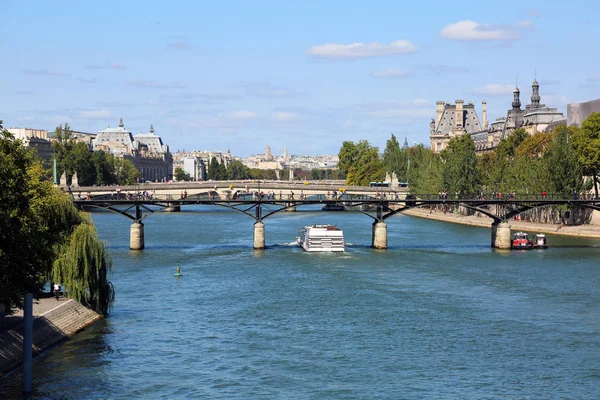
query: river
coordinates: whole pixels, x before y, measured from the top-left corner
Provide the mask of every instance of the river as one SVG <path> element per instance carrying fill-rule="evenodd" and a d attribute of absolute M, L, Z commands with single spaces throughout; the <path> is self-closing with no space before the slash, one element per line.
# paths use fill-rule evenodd
<path fill-rule="evenodd" d="M 207 207 L 191 207 L 172 214 L 156 213 L 145 220 L 146 249 L 140 253 L 129 251 L 129 221 L 120 215 L 104 212 L 92 214 L 100 235 L 108 243 L 115 266 L 110 278 L 117 291 L 111 316 L 37 358 L 34 363 L 34 394 L 36 399 L 452 399 L 597 398 L 600 387 L 600 240 L 548 235 L 549 250 L 497 251 L 490 248 L 490 230 L 396 215 L 387 221 L 389 250 L 371 250 L 371 220 L 362 214 L 309 211 L 276 215 L 265 220 L 267 250 L 252 250 L 252 220 L 243 214 Z M 293 244 L 299 228 L 312 223 L 334 223 L 344 230 L 348 251 L 342 254 L 307 254 Z M 21 375 L 17 372 L 0 381 L 0 390 L 9 398 L 20 396 Z M 174 278 L 175 264 L 179 263 L 184 277 Z"/>

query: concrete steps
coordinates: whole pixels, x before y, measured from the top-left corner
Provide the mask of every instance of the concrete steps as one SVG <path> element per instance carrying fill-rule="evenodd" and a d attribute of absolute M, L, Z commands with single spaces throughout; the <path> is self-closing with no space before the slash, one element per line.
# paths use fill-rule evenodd
<path fill-rule="evenodd" d="M 64 299 L 56 303 L 56 307 L 34 318 L 33 325 L 33 354 L 36 355 L 64 340 L 99 320 L 102 316 L 71 299 Z M 23 328 L 22 324 L 0 334 L 0 375 L 8 372 L 18 367 L 22 362 Z"/>

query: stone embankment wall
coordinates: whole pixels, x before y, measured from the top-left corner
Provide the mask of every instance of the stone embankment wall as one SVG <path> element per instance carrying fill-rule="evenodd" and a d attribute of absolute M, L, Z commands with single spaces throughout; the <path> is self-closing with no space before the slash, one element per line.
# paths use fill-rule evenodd
<path fill-rule="evenodd" d="M 87 327 L 103 317 L 101 315 L 89 309 L 72 299 L 68 299 L 49 311 L 34 318 L 33 325 L 33 352 L 35 356 Z M 19 367 L 22 363 L 23 349 L 23 325 L 21 324 L 0 334 L 0 376 Z"/>

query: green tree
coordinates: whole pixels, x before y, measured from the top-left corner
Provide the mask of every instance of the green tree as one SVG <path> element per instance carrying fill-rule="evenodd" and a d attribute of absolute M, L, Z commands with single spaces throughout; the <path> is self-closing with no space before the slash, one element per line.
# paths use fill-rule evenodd
<path fill-rule="evenodd" d="M 443 167 L 443 180 L 445 188 L 452 194 L 458 193 L 462 196 L 470 196 L 475 195 L 479 192 L 480 186 L 477 165 L 477 159 L 475 151 L 475 145 L 472 139 L 469 135 L 463 135 L 449 141 L 447 148 L 442 151 L 441 156 L 444 162 Z"/>
<path fill-rule="evenodd" d="M 599 192 L 598 187 L 600 171 L 600 113 L 592 113 L 582 124 L 580 129 L 572 129 L 571 136 L 573 147 L 576 153 L 584 174 L 588 176 L 592 177 L 593 185 L 596 197 L 598 197 Z"/>
<path fill-rule="evenodd" d="M 132 185 L 136 184 L 139 174 L 133 163 L 129 160 L 125 159 L 121 157 L 110 156 L 109 161 L 115 179 L 115 183 L 119 185 Z"/>
<path fill-rule="evenodd" d="M 76 143 L 71 129 L 68 123 L 63 124 L 65 125 L 59 125 L 55 130 L 55 139 L 51 144 L 55 158 L 57 162 L 57 169 L 59 177 L 64 171 L 69 180 L 73 173 L 73 167 L 71 164 L 72 160 L 69 156 Z"/>
<path fill-rule="evenodd" d="M 178 167 L 175 170 L 175 180 L 180 181 L 189 181 L 192 179 L 188 172 L 183 169 L 184 168 Z"/>
<path fill-rule="evenodd" d="M 33 293 L 37 298 L 45 280 L 50 279 L 64 284 L 68 294 L 99 312 L 107 313 L 115 292 L 106 277 L 110 266 L 107 258 L 101 260 L 86 253 L 80 259 L 86 262 L 84 273 L 77 269 L 75 264 L 64 265 L 64 270 L 72 279 L 64 282 L 58 276 L 53 274 L 52 265 L 75 245 L 87 245 L 102 250 L 104 256 L 104 246 L 94 231 L 88 229 L 86 233 L 73 237 L 83 223 L 91 224 L 91 220 L 77 210 L 66 193 L 54 187 L 51 182 L 44 180 L 43 167 L 22 144 L 2 128 L 0 123 L 0 214 L 0 300 L 9 310 L 12 305 L 22 306 L 22 298 L 25 293 Z M 85 295 L 76 296 L 80 288 Z M 88 302 L 92 298 L 100 299 L 101 301 Z"/>
<path fill-rule="evenodd" d="M 443 188 L 443 175 L 442 162 L 440 156 L 428 148 L 421 144 L 409 149 L 410 161 L 411 168 L 408 172 L 408 181 L 411 192 L 415 194 L 435 194 L 440 192 Z"/>
<path fill-rule="evenodd" d="M 383 162 L 386 172 L 390 173 L 394 172 L 400 182 L 406 182 L 408 177 L 407 175 L 408 163 L 408 151 L 404 149 L 401 149 L 399 143 L 394 135 L 392 134 L 390 139 L 388 139 L 383 155 Z"/>
<path fill-rule="evenodd" d="M 226 170 L 227 179 L 232 180 L 241 180 L 250 178 L 249 172 L 249 168 L 244 165 L 240 160 L 232 160 Z"/>
<path fill-rule="evenodd" d="M 371 181 L 382 181 L 385 176 L 384 164 L 380 158 L 377 147 L 373 147 L 367 140 L 362 140 L 355 144 L 352 142 L 344 141 L 339 153 L 339 160 L 338 167 L 346 177 L 346 183 L 349 185 L 355 185 L 368 186 Z"/>
<path fill-rule="evenodd" d="M 80 186 L 88 186 L 96 184 L 97 175 L 92 159 L 92 155 L 89 151 L 88 146 L 82 142 L 77 142 L 66 157 L 70 166 L 72 174 L 77 173 L 77 176 Z M 67 181 L 70 181 L 71 177 L 68 177 Z"/>
<path fill-rule="evenodd" d="M 91 159 L 92 164 L 96 175 L 95 179 L 95 183 L 99 185 L 110 185 L 115 183 L 115 178 L 112 173 L 108 155 L 102 149 L 97 151 L 93 152 Z"/>
<path fill-rule="evenodd" d="M 551 172 L 549 175 L 550 192 L 557 193 L 567 196 L 572 196 L 574 192 L 579 192 L 582 187 L 582 181 L 581 167 L 579 164 L 576 153 L 573 149 L 573 146 L 569 139 L 568 129 L 564 126 L 560 126 L 555 129 L 555 135 L 544 154 L 543 159 L 546 169 Z"/>
<path fill-rule="evenodd" d="M 209 165 L 208 170 L 208 178 L 212 180 L 227 180 L 227 174 L 225 166 L 221 163 L 218 162 L 217 158 L 213 156 Z"/>

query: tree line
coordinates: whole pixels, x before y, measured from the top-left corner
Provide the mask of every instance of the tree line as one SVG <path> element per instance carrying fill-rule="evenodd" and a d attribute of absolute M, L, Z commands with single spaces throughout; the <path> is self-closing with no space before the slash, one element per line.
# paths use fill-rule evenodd
<path fill-rule="evenodd" d="M 401 148 L 394 134 L 387 142 L 384 153 L 380 157 L 378 149 L 363 139 L 357 143 L 343 142 L 339 155 L 339 169 L 347 175 L 347 185 L 367 185 L 371 182 L 383 180 L 386 172 L 394 172 L 401 182 L 408 182 L 412 192 L 416 194 L 434 194 L 443 191 L 464 196 L 475 196 L 483 193 L 513 193 L 528 194 L 555 193 L 570 198 L 593 189 L 597 197 L 600 169 L 600 113 L 593 113 L 578 127 L 568 127 L 560 125 L 548 132 L 540 132 L 530 135 L 523 129 L 515 129 L 492 151 L 478 155 L 473 139 L 468 134 L 449 140 L 448 147 L 438 154 L 421 144 L 408 148 Z"/>
<path fill-rule="evenodd" d="M 107 314 L 114 297 L 113 285 L 106 279 L 112 264 L 103 242 L 99 240 L 95 227 L 90 216 L 77 210 L 68 194 L 53 185 L 43 168 L 41 160 L 3 127 L 0 120 L 0 205 L 0 293 L 0 302 L 8 311 L 13 306 L 22 307 L 24 293 L 32 293 L 38 298 L 46 281 L 61 283 L 66 290 L 67 296 L 100 313 Z"/>

